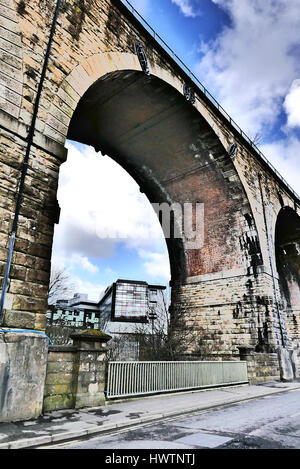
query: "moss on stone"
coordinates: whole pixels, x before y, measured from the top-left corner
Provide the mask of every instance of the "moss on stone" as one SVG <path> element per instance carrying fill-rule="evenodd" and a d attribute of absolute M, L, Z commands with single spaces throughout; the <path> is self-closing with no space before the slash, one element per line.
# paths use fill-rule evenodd
<path fill-rule="evenodd" d="M 98 339 L 96 338 L 102 339 L 106 339 L 106 340 L 111 338 L 112 337 L 108 335 L 102 331 L 93 329 L 86 329 L 77 332 L 71 335 L 72 338 L 76 338 L 80 339 L 81 337 L 88 338 L 93 338 Z"/>

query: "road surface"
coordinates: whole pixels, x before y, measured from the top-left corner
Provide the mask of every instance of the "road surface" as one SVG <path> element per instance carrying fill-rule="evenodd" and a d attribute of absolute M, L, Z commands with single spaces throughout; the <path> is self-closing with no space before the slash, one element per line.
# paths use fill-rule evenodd
<path fill-rule="evenodd" d="M 300 449 L 300 389 L 281 394 L 257 399 L 213 410 L 200 412 L 137 427 L 129 430 L 115 431 L 105 435 L 82 441 L 78 441 L 50 446 L 56 449 L 141 449 L 166 449 L 181 450 L 209 448 L 213 449 Z"/>

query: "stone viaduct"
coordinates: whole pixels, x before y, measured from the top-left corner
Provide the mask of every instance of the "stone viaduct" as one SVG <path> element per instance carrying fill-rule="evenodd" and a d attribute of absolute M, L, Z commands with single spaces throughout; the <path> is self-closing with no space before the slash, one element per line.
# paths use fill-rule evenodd
<path fill-rule="evenodd" d="M 55 0 L 0 0 L 0 132 L 0 215 L 0 276 L 5 276 L 22 171 L 25 176 L 2 318 L 2 328 L 44 331 L 54 223 L 59 221 L 59 209 L 56 197 L 59 169 L 68 156 L 64 145 L 67 138 L 93 146 L 96 150 L 109 155 L 132 175 L 151 202 L 204 203 L 204 243 L 200 249 L 191 249 L 184 239 L 167 239 L 172 276 L 172 311 L 180 311 L 193 331 L 196 344 L 200 337 L 215 350 L 230 358 L 238 356 L 238 347 L 252 347 L 256 353 L 272 354 L 280 349 L 295 364 L 299 349 L 300 325 L 300 201 L 297 195 L 251 143 L 245 135 L 207 93 L 120 0 L 63 0 L 60 4 L 38 106 L 36 100 L 56 5 Z M 35 111 L 34 133 L 29 135 Z M 23 160 L 28 149 L 28 164 Z"/>

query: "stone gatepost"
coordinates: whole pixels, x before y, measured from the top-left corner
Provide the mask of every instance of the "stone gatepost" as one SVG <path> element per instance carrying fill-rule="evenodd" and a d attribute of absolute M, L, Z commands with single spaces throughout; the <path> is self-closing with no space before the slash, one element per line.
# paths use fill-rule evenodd
<path fill-rule="evenodd" d="M 48 350 L 49 341 L 45 336 L 34 331 L 21 331 L 2 328 L 0 332 L 0 422 L 12 422 L 31 419 L 39 417 L 42 412 L 44 388 Z"/>
<path fill-rule="evenodd" d="M 85 330 L 73 334 L 70 336 L 77 350 L 75 368 L 75 374 L 76 378 L 75 387 L 74 408 L 93 407 L 105 404 L 105 396 L 104 391 L 106 367 L 107 347 L 107 343 L 112 337 L 98 330 Z"/>

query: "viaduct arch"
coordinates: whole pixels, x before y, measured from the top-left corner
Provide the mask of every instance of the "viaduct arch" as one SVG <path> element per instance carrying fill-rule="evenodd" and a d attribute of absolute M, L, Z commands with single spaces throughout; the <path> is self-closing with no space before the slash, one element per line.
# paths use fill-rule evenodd
<path fill-rule="evenodd" d="M 67 157 L 64 144 L 67 137 L 93 146 L 115 159 L 134 177 L 151 202 L 201 203 L 204 207 L 204 245 L 198 249 L 190 249 L 184 240 L 168 240 L 172 277 L 172 308 L 183 315 L 187 324 L 193 328 L 196 342 L 201 335 L 227 357 L 236 356 L 239 346 L 250 345 L 257 351 L 273 352 L 279 347 L 299 349 L 299 310 L 298 299 L 286 306 L 282 281 L 283 273 L 279 247 L 286 242 L 280 210 L 286 207 L 296 215 L 289 217 L 290 224 L 294 225 L 300 205 L 299 197 L 249 143 L 237 128 L 162 48 L 119 0 L 65 0 L 60 9 L 39 106 L 27 172 L 3 315 L 3 326 L 44 330 L 53 232 L 53 226 L 59 220 L 56 196 L 59 166 Z M 21 1 L 1 0 L 0 11 L 2 24 L 0 49 L 2 89 L 0 106 L 1 148 L 1 244 L 0 273 L 3 278 L 8 255 L 10 231 L 15 210 L 15 199 L 45 50 L 48 39 L 55 3 L 35 0 L 28 5 Z M 293 281 L 293 298 L 298 298 L 299 280 L 296 276 Z M 298 265 L 299 250 L 293 253 L 293 265 Z M 139 55 L 137 43 L 143 46 L 144 55 Z"/>

